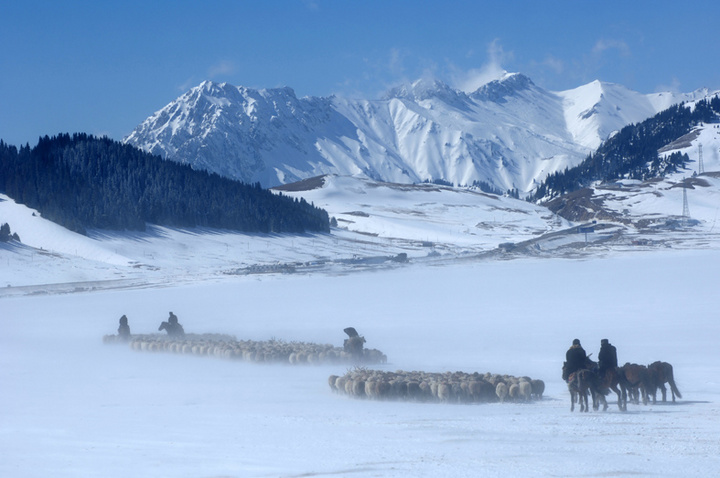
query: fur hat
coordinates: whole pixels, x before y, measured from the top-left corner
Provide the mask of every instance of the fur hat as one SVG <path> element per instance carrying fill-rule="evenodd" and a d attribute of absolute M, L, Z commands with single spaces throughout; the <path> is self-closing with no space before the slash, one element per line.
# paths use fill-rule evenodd
<path fill-rule="evenodd" d="M 572 343 L 574 345 L 580 345 L 580 343 L 579 339 L 574 339 Z"/>
<path fill-rule="evenodd" d="M 605 345 L 609 344 L 609 343 L 608 339 L 601 339 L 601 345 Z"/>

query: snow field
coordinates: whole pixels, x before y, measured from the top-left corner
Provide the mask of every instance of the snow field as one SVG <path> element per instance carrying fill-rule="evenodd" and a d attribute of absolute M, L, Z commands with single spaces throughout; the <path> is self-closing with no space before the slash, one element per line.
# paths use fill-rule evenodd
<path fill-rule="evenodd" d="M 0 384 L 12 393 L 0 393 L 0 476 L 169 476 L 293 477 L 298 476 L 565 476 L 570 474 L 612 476 L 713 476 L 720 462 L 720 386 L 716 342 L 720 328 L 715 300 L 719 251 L 665 251 L 618 255 L 589 260 L 524 260 L 430 267 L 415 264 L 400 269 L 339 275 L 233 277 L 214 282 L 170 283 L 158 288 L 2 298 L 0 345 Z M 546 381 L 545 399 L 527 404 L 452 405 L 355 400 L 331 393 L 326 377 L 345 373 L 345 367 L 260 365 L 171 354 L 136 353 L 125 346 L 103 345 L 102 335 L 115 332 L 118 317 L 127 314 L 133 334 L 153 332 L 172 309 L 188 333 L 225 333 L 252 340 L 278 339 L 342 344 L 344 326 L 354 326 L 367 340 L 366 346 L 388 353 L 387 370 L 472 371 L 526 375 Z M 602 337 L 617 346 L 620 362 L 670 361 L 683 397 L 677 404 L 633 405 L 623 414 L 612 403 L 608 412 L 569 413 L 569 394 L 559 375 L 565 351 L 576 336 L 595 357 Z"/>

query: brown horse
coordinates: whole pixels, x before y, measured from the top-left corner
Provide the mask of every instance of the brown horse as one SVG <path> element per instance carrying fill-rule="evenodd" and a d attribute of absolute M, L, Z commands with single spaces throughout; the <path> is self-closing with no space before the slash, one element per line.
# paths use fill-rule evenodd
<path fill-rule="evenodd" d="M 626 392 L 621 379 L 619 368 L 616 367 L 606 370 L 603 376 L 599 376 L 596 382 L 595 392 L 593 398 L 593 405 L 595 410 L 597 410 L 599 406 L 595 399 L 596 396 L 604 405 L 603 411 L 606 411 L 608 407 L 607 401 L 605 397 L 609 392 L 611 390 L 616 393 L 618 400 L 618 407 L 620 411 L 626 411 Z"/>
<path fill-rule="evenodd" d="M 675 396 L 682 399 L 682 396 L 677 387 L 674 380 L 673 369 L 672 365 L 666 362 L 657 361 L 647 366 L 647 368 L 650 378 L 651 387 L 648 393 L 652 395 L 654 405 L 656 402 L 656 394 L 657 388 L 660 388 L 662 393 L 662 401 L 666 403 L 666 389 L 664 384 L 668 383 L 670 386 L 672 397 L 672 401 L 675 402 Z"/>
<path fill-rule="evenodd" d="M 618 369 L 620 382 L 623 389 L 623 401 L 627 403 L 627 396 L 629 391 L 630 399 L 634 404 L 639 404 L 639 395 L 642 394 L 643 404 L 647 405 L 648 399 L 647 391 L 652 387 L 652 381 L 648 370 L 645 366 L 632 363 L 626 363 Z"/>

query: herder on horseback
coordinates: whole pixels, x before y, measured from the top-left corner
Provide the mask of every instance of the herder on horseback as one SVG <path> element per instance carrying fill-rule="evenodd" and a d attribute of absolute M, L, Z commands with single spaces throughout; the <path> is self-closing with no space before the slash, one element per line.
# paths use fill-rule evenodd
<path fill-rule="evenodd" d="M 587 356 L 585 351 L 581 345 L 579 339 L 574 339 L 571 347 L 566 353 L 566 360 L 564 364 L 562 378 L 567 382 L 569 379 L 571 374 L 579 370 L 587 368 Z"/>
<path fill-rule="evenodd" d="M 601 378 L 604 379 L 608 370 L 613 370 L 618 367 L 617 351 L 615 347 L 609 343 L 608 339 L 601 339 L 601 347 L 598 356 L 598 372 Z"/>

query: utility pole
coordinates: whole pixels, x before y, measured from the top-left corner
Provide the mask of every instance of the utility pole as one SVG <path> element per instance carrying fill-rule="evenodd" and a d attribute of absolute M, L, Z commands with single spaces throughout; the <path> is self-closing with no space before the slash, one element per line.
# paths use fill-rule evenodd
<path fill-rule="evenodd" d="M 704 173 L 703 154 L 702 148 L 702 144 L 698 144 L 698 175 L 702 174 Z"/>
<path fill-rule="evenodd" d="M 687 226 L 690 215 L 689 210 L 687 198 L 687 188 L 685 182 L 685 178 L 683 178 L 683 207 L 682 218 L 681 222 L 683 227 Z"/>

